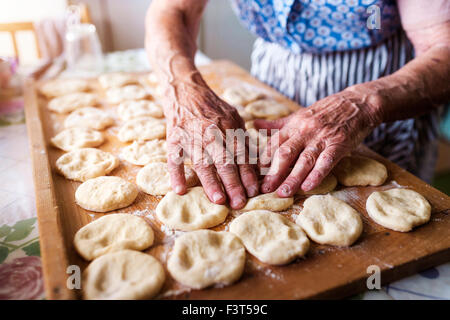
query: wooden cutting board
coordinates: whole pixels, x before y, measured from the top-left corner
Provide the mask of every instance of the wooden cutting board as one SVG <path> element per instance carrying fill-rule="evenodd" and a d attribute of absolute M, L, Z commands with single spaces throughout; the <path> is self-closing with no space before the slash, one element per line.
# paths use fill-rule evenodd
<path fill-rule="evenodd" d="M 336 298 L 345 297 L 366 290 L 367 268 L 373 264 L 381 269 L 381 282 L 385 284 L 450 260 L 450 198 L 362 145 L 355 153 L 371 157 L 385 164 L 389 172 L 388 181 L 382 187 L 356 187 L 348 188 L 338 187 L 335 195 L 344 200 L 361 214 L 365 229 L 359 240 L 349 248 L 342 248 L 313 244 L 304 259 L 298 259 L 289 265 L 276 267 L 263 264 L 248 253 L 244 275 L 238 282 L 227 287 L 215 287 L 202 290 L 191 290 L 173 280 L 168 273 L 166 282 L 158 298 L 195 299 L 283 299 Z M 79 183 L 67 180 L 56 172 L 55 161 L 64 153 L 50 146 L 49 139 L 62 129 L 63 116 L 52 114 L 46 107 L 47 101 L 36 93 L 36 84 L 28 82 L 26 86 L 26 116 L 32 154 L 41 250 L 47 299 L 77 299 L 81 297 L 80 290 L 69 290 L 66 285 L 68 275 L 66 271 L 69 265 L 77 265 L 83 270 L 88 264 L 75 252 L 72 242 L 76 230 L 103 214 L 94 214 L 78 207 L 74 201 L 74 194 Z M 408 233 L 402 233 L 388 230 L 374 223 L 368 216 L 365 209 L 365 201 L 373 191 L 388 189 L 395 187 L 406 187 L 417 191 L 426 197 L 432 206 L 431 222 Z M 254 79 L 245 71 L 228 61 L 217 61 L 199 68 L 208 83 L 219 95 L 226 87 L 240 84 L 261 89 L 265 94 L 287 104 L 294 112 L 299 106 L 267 86 Z M 165 229 L 154 216 L 154 211 L 159 199 L 141 192 L 133 205 L 120 211 L 142 216 L 155 230 L 155 245 L 146 252 L 155 256 L 165 265 L 175 238 L 181 233 Z M 118 119 L 116 125 L 104 131 L 107 141 L 99 148 L 117 155 L 125 144 L 120 142 L 115 136 L 121 124 Z M 133 182 L 140 167 L 121 161 L 121 165 L 111 173 Z M 293 220 L 300 211 L 304 199 L 296 198 L 294 207 L 284 214 Z M 213 230 L 225 230 L 235 214 L 230 214 L 226 221 Z M 117 117 L 115 107 L 103 104 L 99 107 Z M 103 91 L 96 87 L 99 95 L 104 96 Z M 93 87 L 97 86 L 95 79 L 92 79 Z"/>

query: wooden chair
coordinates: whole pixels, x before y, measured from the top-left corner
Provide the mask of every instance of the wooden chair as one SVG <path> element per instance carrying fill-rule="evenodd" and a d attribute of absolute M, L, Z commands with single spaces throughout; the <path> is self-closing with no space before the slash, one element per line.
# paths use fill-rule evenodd
<path fill-rule="evenodd" d="M 17 32 L 30 31 L 33 33 L 36 45 L 37 55 L 38 58 L 41 58 L 41 52 L 35 28 L 33 22 L 16 22 L 12 23 L 0 23 L 0 32 L 6 32 L 10 34 L 12 39 L 13 47 L 14 57 L 18 59 L 19 57 L 19 48 L 17 44 L 17 40 L 16 35 Z M 81 21 L 83 23 L 91 23 L 91 19 L 88 7 L 85 3 L 72 3 L 80 7 Z M 72 0 L 68 3 L 71 4 Z"/>

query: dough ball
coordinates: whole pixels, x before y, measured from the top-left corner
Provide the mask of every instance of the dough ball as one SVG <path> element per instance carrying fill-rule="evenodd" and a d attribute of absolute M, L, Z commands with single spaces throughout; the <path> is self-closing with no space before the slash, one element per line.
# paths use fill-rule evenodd
<path fill-rule="evenodd" d="M 301 227 L 292 222 L 288 219 L 280 214 L 264 210 L 256 210 L 245 213 L 234 219 L 230 225 L 230 232 L 238 236 L 241 240 L 248 251 L 262 262 L 274 265 L 279 265 L 289 263 L 297 257 L 304 256 L 309 248 L 309 241 Z"/>
<path fill-rule="evenodd" d="M 108 253 L 119 251 L 126 249 L 137 250 L 144 250 L 148 248 L 153 244 L 154 238 L 154 234 L 152 229 L 148 223 L 142 218 L 131 214 L 125 214 L 113 214 L 105 215 L 95 220 L 78 230 L 74 238 L 74 245 L 77 251 L 84 259 L 89 261 Z"/>
<path fill-rule="evenodd" d="M 287 209 L 293 205 L 294 199 L 293 197 L 285 198 L 281 198 L 277 196 L 276 191 L 271 193 L 263 194 L 248 199 L 247 204 L 241 209 L 242 211 L 263 210 L 278 211 L 282 211 Z"/>
<path fill-rule="evenodd" d="M 396 231 L 405 232 L 412 230 L 415 227 L 423 224 L 429 221 L 431 214 L 431 207 L 428 201 L 420 194 L 412 190 L 406 189 L 395 188 L 390 190 L 373 192 L 368 198 L 366 202 L 366 208 L 369 215 L 375 222 L 385 227 Z"/>
<path fill-rule="evenodd" d="M 143 142 L 135 141 L 130 145 L 122 149 L 122 157 L 127 161 L 135 165 L 143 166 L 149 163 L 154 162 L 167 162 L 167 152 L 166 141 L 157 139 Z"/>
<path fill-rule="evenodd" d="M 142 141 L 147 140 L 160 139 L 165 138 L 166 134 L 166 125 L 165 120 L 148 117 L 144 117 L 142 118 L 138 118 L 127 121 L 120 129 L 118 135 L 119 140 L 123 142 L 127 142 L 135 140 Z"/>
<path fill-rule="evenodd" d="M 252 129 L 256 129 L 255 126 L 254 121 L 252 120 L 248 121 L 246 121 L 245 124 L 245 129 L 247 130 Z"/>
<path fill-rule="evenodd" d="M 167 163 L 163 162 L 154 162 L 148 164 L 139 171 L 136 177 L 136 183 L 145 193 L 153 195 L 164 195 L 172 190 L 170 182 L 170 176 L 168 170 Z M 197 178 L 195 172 L 189 167 L 185 165 L 184 167 L 186 182 L 187 187 L 191 187 L 197 185 Z"/>
<path fill-rule="evenodd" d="M 76 92 L 55 98 L 50 101 L 47 106 L 49 110 L 59 113 L 66 113 L 71 112 L 76 109 L 83 107 L 92 106 L 96 105 L 98 102 L 96 94 L 80 92 Z"/>
<path fill-rule="evenodd" d="M 119 116 L 122 120 L 127 121 L 135 118 L 144 117 L 148 117 L 161 118 L 164 116 L 162 107 L 154 102 L 147 100 L 131 100 L 120 103 L 118 107 L 118 112 Z"/>
<path fill-rule="evenodd" d="M 119 177 L 111 176 L 102 176 L 96 178 L 90 179 L 82 183 L 77 189 L 75 195 L 76 203 L 81 207 L 89 211 L 102 212 L 106 212 L 126 207 L 132 204 L 138 195 L 138 190 L 135 185 Z"/>
<path fill-rule="evenodd" d="M 110 73 L 104 74 L 98 77 L 98 80 L 102 88 L 106 89 L 110 88 L 121 87 L 129 84 L 133 84 L 138 83 L 138 76 L 127 73 L 122 73 L 118 72 L 116 73 Z"/>
<path fill-rule="evenodd" d="M 138 85 L 127 85 L 123 87 L 111 88 L 106 91 L 106 98 L 109 103 L 113 104 L 117 104 L 127 100 L 138 100 L 146 98 L 148 94 L 142 86 Z"/>
<path fill-rule="evenodd" d="M 55 136 L 56 137 L 51 138 L 51 142 L 54 146 L 67 152 L 75 149 L 92 147 L 96 147 L 102 144 L 104 140 L 102 133 L 98 131 L 89 128 L 76 127 L 72 128 L 66 129 Z"/>
<path fill-rule="evenodd" d="M 254 117 L 258 118 L 273 119 L 277 119 L 289 115 L 291 111 L 287 106 L 274 100 L 266 99 L 261 99 L 263 100 L 258 100 L 251 103 L 246 106 L 246 111 L 253 115 Z"/>
<path fill-rule="evenodd" d="M 98 130 L 102 130 L 112 125 L 114 122 L 113 118 L 103 111 L 99 109 L 92 107 L 83 107 L 72 112 L 65 120 L 64 125 L 66 128 L 77 127 L 85 127 L 94 129 Z"/>
<path fill-rule="evenodd" d="M 306 192 L 301 189 L 297 192 L 297 194 L 302 195 L 309 195 L 324 194 L 328 193 L 332 191 L 336 188 L 337 184 L 337 180 L 335 176 L 334 175 L 330 173 L 329 175 L 324 178 L 320 185 L 313 189 L 314 190 L 306 191 Z"/>
<path fill-rule="evenodd" d="M 239 279 L 243 272 L 245 265 L 245 250 L 240 240 L 234 235 L 228 232 L 217 232 L 209 230 L 200 230 L 184 234 L 176 239 L 171 255 L 168 260 L 167 268 L 170 273 L 177 281 L 187 286 L 197 289 L 201 289 L 209 286 L 215 284 L 229 285 Z"/>
<path fill-rule="evenodd" d="M 165 272 L 160 262 L 150 255 L 140 252 L 129 250 L 124 250 L 116 252 L 109 253 L 94 260 L 87 268 L 83 274 L 83 298 L 90 300 L 128 300 L 149 299 L 155 296 L 159 292 L 163 285 L 165 280 Z"/>
<path fill-rule="evenodd" d="M 56 166 L 60 173 L 69 179 L 83 182 L 87 180 L 108 174 L 119 165 L 119 160 L 111 154 L 94 148 L 83 148 L 73 150 L 61 156 L 56 162 Z"/>
<path fill-rule="evenodd" d="M 245 121 L 250 121 L 254 119 L 253 115 L 246 110 L 243 106 L 239 105 L 234 105 L 236 106 L 233 106 L 238 112 L 241 118 Z"/>
<path fill-rule="evenodd" d="M 187 231 L 210 228 L 221 224 L 227 217 L 229 210 L 225 205 L 221 205 L 210 202 L 210 201 L 204 192 L 202 186 L 189 189 L 187 193 L 183 195 L 179 195 L 172 191 L 168 192 L 164 198 L 158 203 L 156 210 L 156 216 L 163 224 L 172 229 Z"/>
<path fill-rule="evenodd" d="M 244 106 L 251 102 L 264 97 L 262 93 L 255 90 L 252 90 L 245 87 L 239 86 L 234 87 L 230 87 L 225 89 L 221 97 L 223 100 L 232 106 Z"/>
<path fill-rule="evenodd" d="M 59 79 L 48 82 L 44 84 L 40 87 L 40 92 L 48 98 L 50 98 L 65 95 L 72 93 L 79 92 L 88 91 L 90 88 L 89 82 L 85 80 L 79 79 Z"/>
<path fill-rule="evenodd" d="M 341 185 L 348 186 L 378 186 L 383 184 L 387 180 L 388 175 L 386 167 L 378 161 L 369 158 L 358 156 L 353 156 L 349 157 L 344 157 L 336 166 L 333 171 Z"/>
<path fill-rule="evenodd" d="M 296 223 L 299 224 L 312 240 L 318 243 L 339 246 L 349 246 L 356 241 L 362 232 L 363 228 L 361 219 L 357 211 L 343 201 L 330 195 L 313 195 L 304 202 L 304 208 L 297 218 Z"/>

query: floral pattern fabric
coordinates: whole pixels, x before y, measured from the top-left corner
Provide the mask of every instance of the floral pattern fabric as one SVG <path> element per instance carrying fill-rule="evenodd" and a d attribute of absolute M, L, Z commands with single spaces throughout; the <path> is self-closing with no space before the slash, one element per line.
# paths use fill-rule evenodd
<path fill-rule="evenodd" d="M 391 35 L 401 27 L 400 20 L 395 0 L 232 0 L 232 7 L 242 22 L 251 32 L 269 42 L 277 43 L 297 53 L 303 52 L 318 53 L 366 48 L 377 44 Z M 379 7 L 379 28 L 375 28 L 377 19 L 371 19 Z"/>
<path fill-rule="evenodd" d="M 36 225 L 36 218 L 30 218 L 18 221 L 12 225 L 4 224 L 0 226 L 0 300 L 17 300 L 44 299 L 44 289 L 38 233 Z"/>

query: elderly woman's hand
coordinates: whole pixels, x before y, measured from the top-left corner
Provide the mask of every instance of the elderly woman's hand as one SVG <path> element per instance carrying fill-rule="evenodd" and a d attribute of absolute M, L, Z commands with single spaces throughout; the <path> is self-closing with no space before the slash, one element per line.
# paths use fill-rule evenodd
<path fill-rule="evenodd" d="M 244 128 L 244 124 L 236 109 L 230 106 L 219 98 L 204 82 L 198 72 L 185 81 L 175 81 L 166 86 L 164 94 L 164 109 L 167 121 L 168 165 L 172 188 L 179 194 L 184 194 L 186 190 L 183 161 L 184 155 L 189 157 L 209 199 L 214 203 L 223 204 L 226 200 L 225 191 L 229 198 L 231 207 L 235 209 L 241 208 L 245 205 L 247 196 L 252 197 L 258 194 L 258 182 L 253 166 L 246 161 L 236 162 L 236 157 L 242 156 L 247 157 L 245 143 L 236 143 L 234 150 L 226 150 L 226 130 Z"/>
<path fill-rule="evenodd" d="M 327 176 L 340 159 L 362 142 L 365 137 L 382 121 L 377 102 L 375 97 L 354 92 L 350 88 L 342 92 L 332 95 L 317 102 L 308 108 L 304 108 L 287 117 L 273 121 L 257 120 L 254 125 L 260 129 L 280 129 L 271 138 L 266 150 L 260 159 L 261 167 L 270 164 L 270 168 L 262 183 L 261 191 L 265 193 L 272 192 L 277 189 L 277 194 L 282 197 L 289 197 L 294 195 L 300 188 L 306 192 L 318 186 L 325 176 Z"/>

